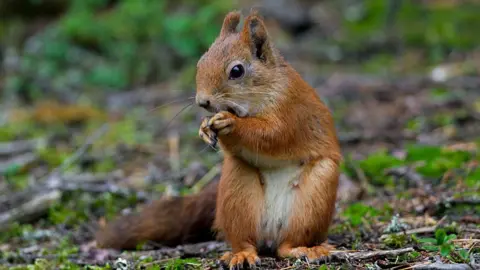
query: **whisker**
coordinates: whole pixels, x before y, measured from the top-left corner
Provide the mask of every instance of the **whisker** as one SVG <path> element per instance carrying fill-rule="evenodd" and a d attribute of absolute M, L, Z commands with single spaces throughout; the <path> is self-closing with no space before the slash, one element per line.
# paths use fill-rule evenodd
<path fill-rule="evenodd" d="M 209 144 L 208 144 L 198 153 L 203 153 L 205 151 L 209 148 L 213 149 L 215 152 L 219 152 L 218 151 L 216 148 Z"/>
<path fill-rule="evenodd" d="M 195 98 L 194 95 L 193 97 L 189 97 L 187 98 L 174 100 L 161 105 L 155 107 L 148 111 L 150 113 L 154 111 L 158 110 L 162 108 L 172 104 L 177 103 L 184 101 L 190 100 Z"/>
<path fill-rule="evenodd" d="M 198 153 L 203 153 L 205 151 L 210 147 L 212 147 L 208 144 Z"/>
<path fill-rule="evenodd" d="M 193 103 L 190 103 L 184 107 L 178 112 L 174 115 L 174 116 L 167 124 L 164 128 L 163 127 L 162 133 L 167 130 L 170 125 L 173 121 L 174 120 L 183 112 L 187 109 L 191 108 L 191 106 L 195 103 L 191 102 Z"/>

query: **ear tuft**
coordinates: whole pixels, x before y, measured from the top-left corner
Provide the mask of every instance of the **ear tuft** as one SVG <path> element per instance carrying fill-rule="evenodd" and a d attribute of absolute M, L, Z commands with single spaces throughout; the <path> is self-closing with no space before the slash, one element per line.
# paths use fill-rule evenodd
<path fill-rule="evenodd" d="M 236 11 L 231 11 L 233 12 L 230 12 L 225 16 L 220 34 L 220 36 L 225 36 L 236 32 L 236 29 L 240 21 L 241 16 L 240 12 Z"/>
<path fill-rule="evenodd" d="M 245 21 L 244 26 L 242 32 L 242 37 L 244 41 L 248 44 L 251 49 L 253 55 L 260 60 L 266 62 L 272 62 L 274 61 L 272 53 L 272 49 L 270 43 L 267 30 L 265 25 L 257 10 L 252 10 L 250 14 Z"/>

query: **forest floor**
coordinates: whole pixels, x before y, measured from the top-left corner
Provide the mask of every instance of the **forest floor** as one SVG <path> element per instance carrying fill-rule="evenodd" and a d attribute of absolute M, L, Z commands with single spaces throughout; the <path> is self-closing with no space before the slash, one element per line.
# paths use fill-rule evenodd
<path fill-rule="evenodd" d="M 203 112 L 191 104 L 192 92 L 184 95 L 168 93 L 169 85 L 158 85 L 150 88 L 101 96 L 96 103 L 63 104 L 51 101 L 28 107 L 2 107 L 0 142 L 0 269 L 78 269 L 87 266 L 91 269 L 184 269 L 217 269 L 217 256 L 229 248 L 222 242 L 211 242 L 169 248 L 148 243 L 133 251 L 124 252 L 95 248 L 93 233 L 100 223 L 122 213 L 133 211 L 141 204 L 165 195 L 183 195 L 198 191 L 207 183 L 218 178 L 221 154 L 205 145 L 196 135 Z M 479 269 L 480 259 L 480 79 L 476 77 L 458 77 L 438 83 L 421 77 L 378 78 L 344 73 L 310 81 L 334 112 L 344 156 L 337 209 L 328 240 L 339 250 L 324 262 L 309 263 L 299 260 L 277 260 L 273 258 L 262 258 L 262 269 Z"/>

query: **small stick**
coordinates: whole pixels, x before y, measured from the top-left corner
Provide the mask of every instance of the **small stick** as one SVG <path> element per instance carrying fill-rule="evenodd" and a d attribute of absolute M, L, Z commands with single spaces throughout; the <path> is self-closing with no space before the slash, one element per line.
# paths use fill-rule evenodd
<path fill-rule="evenodd" d="M 432 226 L 418 228 L 404 231 L 392 234 L 385 234 L 380 237 L 380 240 L 384 240 L 385 239 L 390 235 L 409 235 L 413 234 L 430 233 L 434 232 L 438 227 L 446 218 L 446 216 L 443 217 L 443 218 L 438 221 L 436 225 Z"/>
<path fill-rule="evenodd" d="M 31 140 L 20 140 L 9 142 L 1 142 L 0 145 L 0 155 L 12 155 L 25 152 L 34 150 L 37 147 L 45 141 L 42 139 L 33 139 Z"/>
<path fill-rule="evenodd" d="M 389 256 L 397 256 L 401 255 L 405 253 L 412 252 L 415 250 L 410 247 L 406 248 L 393 250 L 381 250 L 377 251 L 357 252 L 352 253 L 340 251 L 335 251 L 325 260 L 330 261 L 338 261 L 361 260 L 365 260 Z"/>
<path fill-rule="evenodd" d="M 171 170 L 174 175 L 178 175 L 180 171 L 180 166 L 179 143 L 179 138 L 178 134 L 176 130 L 172 130 L 169 134 L 168 138 L 169 152 L 169 159 Z M 169 196 L 178 196 L 179 192 L 178 183 L 178 178 L 173 178 L 172 180 L 167 182 L 166 195 Z"/>
<path fill-rule="evenodd" d="M 0 231 L 6 229 L 11 222 L 18 221 L 25 222 L 35 217 L 44 213 L 56 202 L 61 198 L 62 191 L 56 190 L 51 190 L 46 193 L 40 193 L 29 201 L 23 204 L 16 208 L 10 210 L 4 213 L 0 214 Z"/>
<path fill-rule="evenodd" d="M 416 234 L 429 233 L 434 232 L 437 228 L 437 226 L 431 226 L 427 227 L 424 227 L 408 230 L 401 232 L 390 234 L 385 234 L 380 237 L 380 240 L 383 240 L 387 238 L 388 236 L 393 235 L 409 235 Z"/>
<path fill-rule="evenodd" d="M 10 159 L 6 162 L 4 163 L 0 163 L 0 175 L 6 173 L 13 168 L 23 168 L 23 167 L 28 165 L 37 160 L 38 156 L 36 154 L 32 153 L 27 153 L 20 155 Z"/>
<path fill-rule="evenodd" d="M 418 265 L 415 265 L 410 268 L 406 268 L 406 269 L 427 270 L 472 270 L 477 269 L 479 268 L 474 268 L 471 266 L 467 264 L 460 264 L 456 263 L 452 264 L 447 264 L 440 262 L 436 262 L 434 263 Z"/>
<path fill-rule="evenodd" d="M 98 129 L 89 137 L 88 137 L 86 142 L 71 156 L 67 159 L 57 168 L 51 173 L 54 174 L 60 173 L 62 172 L 74 163 L 81 157 L 82 157 L 91 145 L 97 140 L 105 133 L 106 133 L 109 127 L 108 123 L 105 123 Z"/>
<path fill-rule="evenodd" d="M 168 261 L 175 260 L 180 258 L 179 256 L 175 256 L 175 257 L 166 258 L 157 260 L 147 263 L 139 264 L 143 267 L 146 267 L 156 265 L 160 265 L 158 264 L 164 263 Z"/>
<path fill-rule="evenodd" d="M 465 228 L 461 229 L 463 232 L 467 232 L 476 234 L 480 234 L 480 229 L 470 228 Z"/>
<path fill-rule="evenodd" d="M 213 166 L 207 174 L 206 174 L 192 187 L 192 191 L 194 194 L 199 192 L 209 183 L 220 173 L 221 169 L 221 168 L 220 164 L 216 164 L 218 165 Z"/>

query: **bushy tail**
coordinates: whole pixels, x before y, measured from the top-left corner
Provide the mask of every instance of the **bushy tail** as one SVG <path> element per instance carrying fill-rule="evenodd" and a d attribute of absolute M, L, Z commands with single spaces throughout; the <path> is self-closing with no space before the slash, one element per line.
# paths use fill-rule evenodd
<path fill-rule="evenodd" d="M 214 220 L 218 181 L 214 181 L 197 194 L 181 197 L 174 197 L 162 199 L 153 202 L 143 208 L 140 213 L 120 217 L 108 224 L 97 232 L 96 237 L 97 246 L 101 248 L 126 249 L 134 249 L 139 244 L 148 241 L 152 241 L 159 244 L 167 246 L 174 246 L 189 243 L 194 243 L 213 240 L 215 236 L 212 228 Z"/>

